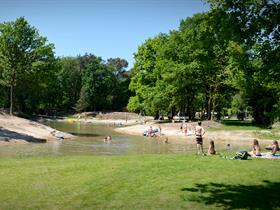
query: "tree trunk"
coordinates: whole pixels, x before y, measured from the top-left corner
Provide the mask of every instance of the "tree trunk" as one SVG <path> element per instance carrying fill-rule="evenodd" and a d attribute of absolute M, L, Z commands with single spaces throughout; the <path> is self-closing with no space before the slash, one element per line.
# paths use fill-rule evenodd
<path fill-rule="evenodd" d="M 13 115 L 13 90 L 14 92 L 13 88 L 14 89 L 13 85 L 11 85 L 10 90 L 10 115 Z"/>
<path fill-rule="evenodd" d="M 214 114 L 211 114 L 211 121 L 215 120 L 214 119 L 215 113 L 214 115 L 215 111 L 216 107 L 215 109 L 215 103 L 213 99 L 213 103 L 211 104 L 213 104 L 212 109 L 212 113 Z"/>
<path fill-rule="evenodd" d="M 211 95 L 208 100 L 207 107 L 207 120 L 211 120 L 212 116 L 211 111 L 211 104 L 212 102 Z"/>

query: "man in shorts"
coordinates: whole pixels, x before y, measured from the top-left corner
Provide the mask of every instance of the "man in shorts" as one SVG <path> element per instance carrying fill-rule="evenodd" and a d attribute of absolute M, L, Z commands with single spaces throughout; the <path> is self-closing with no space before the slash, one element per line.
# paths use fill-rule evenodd
<path fill-rule="evenodd" d="M 203 135 L 205 134 L 205 130 L 204 129 L 201 125 L 201 122 L 198 122 L 198 124 L 195 128 L 196 143 L 197 145 L 197 153 L 198 155 L 201 151 L 202 154 L 204 154 L 203 149 Z"/>

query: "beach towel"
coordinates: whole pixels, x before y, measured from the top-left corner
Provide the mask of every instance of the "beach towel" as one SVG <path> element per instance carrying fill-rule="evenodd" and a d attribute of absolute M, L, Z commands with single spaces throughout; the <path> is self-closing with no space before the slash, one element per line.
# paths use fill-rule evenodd
<path fill-rule="evenodd" d="M 267 153 L 261 153 L 261 156 L 252 156 L 253 158 L 257 158 L 272 159 L 279 159 L 280 161 L 280 154 L 277 154 L 273 155 L 269 152 Z"/>

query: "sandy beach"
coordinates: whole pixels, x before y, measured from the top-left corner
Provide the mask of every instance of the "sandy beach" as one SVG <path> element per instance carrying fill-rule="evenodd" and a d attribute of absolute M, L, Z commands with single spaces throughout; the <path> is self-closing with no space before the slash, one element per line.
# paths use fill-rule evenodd
<path fill-rule="evenodd" d="M 49 141 L 55 141 L 58 139 L 50 133 L 54 130 L 50 127 L 37 122 L 22 118 L 14 116 L 10 116 L 10 115 L 4 113 L 0 113 L 0 143 L 1 145 L 10 144 L 26 144 L 34 142 L 37 143 L 43 143 Z M 70 134 L 58 131 L 55 131 L 64 137 L 65 138 L 73 138 L 74 136 Z"/>
<path fill-rule="evenodd" d="M 177 141 L 182 142 L 182 140 L 193 140 L 195 137 L 194 133 L 194 129 L 197 124 L 196 122 L 190 122 L 186 123 L 188 131 L 186 135 L 183 130 L 180 129 L 182 123 L 161 123 L 153 121 L 147 122 L 149 123 L 116 128 L 115 131 L 131 135 L 143 135 L 143 132 L 147 130 L 151 126 L 154 128 L 158 128 L 158 131 L 161 127 L 161 138 L 167 137 L 171 141 Z M 206 132 L 204 136 L 205 141 L 211 141 L 209 140 L 220 141 L 243 141 L 244 143 L 251 142 L 254 137 L 253 131 L 208 131 L 209 128 L 216 128 L 222 125 L 218 123 L 211 121 L 203 121 L 203 126 Z"/>

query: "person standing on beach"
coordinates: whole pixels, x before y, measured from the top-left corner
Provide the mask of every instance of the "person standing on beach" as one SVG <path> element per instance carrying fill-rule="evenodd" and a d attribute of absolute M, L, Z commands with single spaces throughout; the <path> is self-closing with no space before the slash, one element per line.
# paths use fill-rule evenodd
<path fill-rule="evenodd" d="M 205 131 L 201 124 L 203 123 L 199 122 L 198 123 L 198 124 L 195 128 L 196 143 L 197 147 L 197 153 L 198 155 L 201 151 L 202 154 L 204 154 L 203 149 L 203 136 L 205 133 Z"/>

